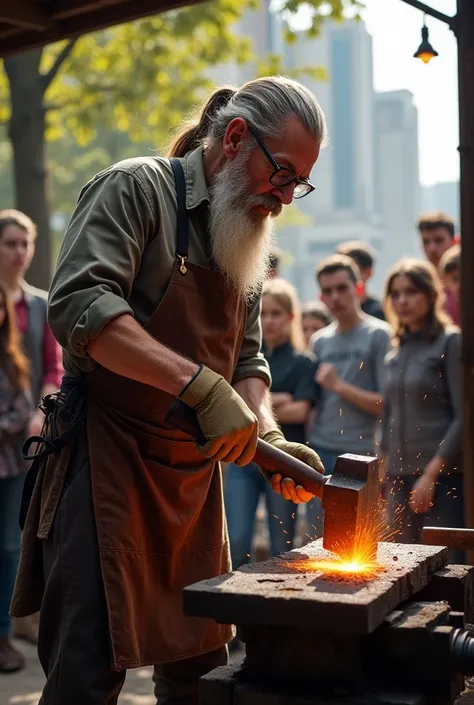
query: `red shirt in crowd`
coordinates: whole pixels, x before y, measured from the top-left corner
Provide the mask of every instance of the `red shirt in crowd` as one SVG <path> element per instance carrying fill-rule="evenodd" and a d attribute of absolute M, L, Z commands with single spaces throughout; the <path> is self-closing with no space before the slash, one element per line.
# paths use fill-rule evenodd
<path fill-rule="evenodd" d="M 63 368 L 62 370 L 61 349 L 54 337 L 47 323 L 46 322 L 43 343 L 43 374 L 42 387 L 49 384 L 53 385 L 59 389 L 61 383 Z M 28 310 L 24 296 L 15 302 L 15 309 L 17 324 L 22 335 L 26 332 L 28 325 Z"/>
<path fill-rule="evenodd" d="M 460 318 L 459 303 L 458 298 L 455 293 L 450 290 L 446 288 L 445 293 L 446 300 L 445 301 L 445 310 L 451 318 L 454 324 L 460 327 Z"/>

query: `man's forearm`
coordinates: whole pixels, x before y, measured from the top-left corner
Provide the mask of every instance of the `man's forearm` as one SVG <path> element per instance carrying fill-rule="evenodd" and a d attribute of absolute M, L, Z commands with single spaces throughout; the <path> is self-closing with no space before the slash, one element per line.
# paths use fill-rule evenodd
<path fill-rule="evenodd" d="M 185 358 L 158 342 L 143 329 L 131 315 L 124 314 L 108 323 L 97 338 L 89 343 L 87 351 L 96 362 L 115 373 L 159 389 L 177 397 L 198 369 L 197 364 Z"/>
<path fill-rule="evenodd" d="M 280 423 L 293 424 L 303 424 L 307 421 L 310 409 L 310 403 L 304 400 L 296 401 L 293 400 L 275 409 L 275 415 Z"/>
<path fill-rule="evenodd" d="M 378 417 L 382 413 L 383 407 L 383 400 L 380 394 L 364 390 L 356 386 L 339 379 L 333 391 L 335 392 L 346 401 L 351 403 L 364 411 Z"/>
<path fill-rule="evenodd" d="M 272 410 L 270 394 L 267 385 L 261 378 L 255 377 L 250 377 L 235 383 L 234 387 L 237 392 L 244 400 L 257 417 L 259 425 L 259 434 L 261 435 L 266 432 L 277 428 L 277 424 Z"/>

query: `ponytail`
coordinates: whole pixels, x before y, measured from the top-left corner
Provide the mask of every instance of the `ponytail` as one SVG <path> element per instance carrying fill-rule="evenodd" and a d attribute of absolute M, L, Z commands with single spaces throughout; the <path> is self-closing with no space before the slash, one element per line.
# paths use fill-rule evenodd
<path fill-rule="evenodd" d="M 167 150 L 167 157 L 183 157 L 189 152 L 195 149 L 201 145 L 209 134 L 211 129 L 213 120 L 219 111 L 229 103 L 237 91 L 234 87 L 223 87 L 216 90 L 202 108 L 200 113 L 199 118 L 188 121 L 175 135 Z"/>

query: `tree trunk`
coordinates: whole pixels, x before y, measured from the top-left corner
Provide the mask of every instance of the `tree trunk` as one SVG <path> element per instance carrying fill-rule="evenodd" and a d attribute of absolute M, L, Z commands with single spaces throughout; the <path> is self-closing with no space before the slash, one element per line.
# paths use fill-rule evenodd
<path fill-rule="evenodd" d="M 43 100 L 43 78 L 40 71 L 41 48 L 26 53 L 6 58 L 4 64 L 10 85 L 11 115 L 9 126 L 9 138 L 12 144 L 13 154 L 15 197 L 16 208 L 30 216 L 37 226 L 38 233 L 35 256 L 26 278 L 32 285 L 45 289 L 49 286 L 51 274 L 51 246 L 50 215 L 45 137 L 45 112 Z"/>

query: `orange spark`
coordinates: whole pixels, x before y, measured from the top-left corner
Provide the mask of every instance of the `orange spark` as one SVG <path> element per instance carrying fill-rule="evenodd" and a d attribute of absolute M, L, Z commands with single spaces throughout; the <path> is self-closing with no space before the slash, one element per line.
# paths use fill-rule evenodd
<path fill-rule="evenodd" d="M 349 554 L 346 547 L 342 548 L 340 552 L 335 551 L 335 555 L 324 558 L 313 558 L 309 557 L 291 561 L 291 567 L 300 572 L 306 572 L 319 573 L 322 577 L 330 579 L 368 581 L 376 577 L 385 568 L 377 560 L 374 554 L 374 544 L 378 546 L 379 542 L 392 540 L 399 530 L 387 526 L 382 506 L 376 509 L 363 525 L 359 527 L 353 549 Z M 394 513 L 399 521 L 402 508 Z"/>

